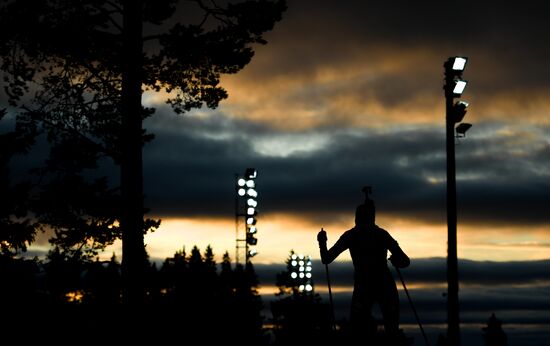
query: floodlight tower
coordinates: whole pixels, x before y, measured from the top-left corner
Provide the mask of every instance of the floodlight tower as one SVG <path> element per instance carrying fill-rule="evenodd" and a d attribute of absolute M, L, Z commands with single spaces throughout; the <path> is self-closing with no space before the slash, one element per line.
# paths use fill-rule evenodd
<path fill-rule="evenodd" d="M 251 258 L 257 254 L 257 250 L 253 248 L 257 243 L 256 235 L 257 231 L 256 223 L 257 223 L 256 217 L 258 213 L 257 208 L 257 198 L 258 194 L 256 188 L 257 169 L 252 168 L 246 168 L 243 178 L 236 174 L 235 214 L 236 234 L 236 263 L 239 264 L 242 257 L 246 264 Z M 244 230 L 240 226 L 240 219 L 244 216 Z M 244 257 L 242 253 L 244 251 Z"/>
<path fill-rule="evenodd" d="M 294 287 L 296 287 L 299 293 L 304 293 L 308 294 L 313 292 L 312 267 L 312 263 L 311 256 L 307 255 L 297 254 L 292 254 L 290 266 L 291 266 L 291 270 L 290 274 Z"/>
<path fill-rule="evenodd" d="M 447 337 L 449 345 L 456 346 L 460 345 L 460 329 L 458 292 L 459 288 L 458 273 L 457 246 L 457 218 L 456 195 L 456 176 L 455 153 L 455 129 L 456 131 L 456 138 L 460 137 L 464 137 L 466 132 L 472 125 L 466 123 L 462 123 L 455 127 L 456 124 L 461 122 L 466 114 L 466 110 L 469 105 L 466 101 L 459 101 L 455 102 L 454 99 L 461 96 L 467 84 L 461 77 L 467 62 L 467 57 L 451 57 L 444 63 L 445 75 L 445 84 L 443 88 L 445 93 L 446 105 L 446 142 L 447 164 L 447 212 L 448 234 L 447 279 L 448 283 L 447 300 L 447 320 L 448 324 L 447 331 Z"/>

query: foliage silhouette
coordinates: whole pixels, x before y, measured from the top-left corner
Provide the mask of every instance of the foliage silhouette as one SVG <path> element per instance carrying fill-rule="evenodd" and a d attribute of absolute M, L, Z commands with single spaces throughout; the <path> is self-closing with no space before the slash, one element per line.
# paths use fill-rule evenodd
<path fill-rule="evenodd" d="M 181 2 L 174 0 L 119 0 L 104 2 L 85 0 L 77 2 L 64 0 L 50 0 L 38 2 L 22 1 L 4 2 L 0 10 L 0 67 L 4 73 L 5 89 L 10 105 L 19 109 L 18 122 L 32 123 L 48 136 L 53 145 L 66 147 L 77 140 L 90 154 L 90 163 L 106 156 L 120 167 L 120 201 L 119 218 L 123 243 L 123 277 L 124 297 L 128 303 L 139 305 L 145 299 L 144 278 L 146 256 L 143 235 L 144 226 L 142 145 L 153 137 L 142 129 L 142 120 L 153 114 L 154 110 L 142 107 L 141 97 L 144 90 L 169 93 L 168 102 L 178 114 L 205 105 L 213 109 L 228 93 L 218 84 L 223 73 L 236 73 L 252 59 L 254 44 L 265 44 L 264 32 L 271 30 L 286 8 L 284 1 L 246 1 L 219 5 L 198 0 Z M 195 22 L 181 22 L 180 11 L 194 14 Z"/>
<path fill-rule="evenodd" d="M 38 228 L 38 224 L 29 216 L 30 202 L 30 194 L 31 184 L 27 181 L 12 182 L 9 165 L 11 159 L 18 154 L 26 154 L 35 140 L 35 133 L 31 131 L 23 131 L 20 127 L 5 133 L 0 133 L 0 197 L 0 240 L 0 256 L 14 257 L 27 250 L 27 247 L 34 241 Z M 6 115 L 6 109 L 0 109 L 0 121 L 1 123 Z"/>
<path fill-rule="evenodd" d="M 34 332 L 25 337 L 26 342 L 55 342 L 59 344 L 74 344 L 74 340 L 86 337 L 86 342 L 123 342 L 134 341 L 158 343 L 172 342 L 183 335 L 190 340 L 199 340 L 206 345 L 232 344 L 253 345 L 267 345 L 263 329 L 262 302 L 257 290 L 258 282 L 252 264 L 232 268 L 229 255 L 225 253 L 221 264 L 215 263 L 213 249 L 209 245 L 202 254 L 196 245 L 188 256 L 183 249 L 175 253 L 173 257 L 166 258 L 158 271 L 154 263 L 146 266 L 146 299 L 139 316 L 127 316 L 134 311 L 126 309 L 121 298 L 121 266 L 114 255 L 107 261 L 87 261 L 80 257 L 70 257 L 64 252 L 52 250 L 45 261 L 16 259 L 11 257 L 0 257 L 0 274 L 7 282 L 0 287 L 0 293 L 9 298 L 5 307 L 9 308 L 11 319 L 6 319 L 3 329 L 23 332 L 32 326 Z M 39 312 L 47 317 L 31 323 L 28 317 Z M 14 337 L 22 334 L 12 333 Z"/>
<path fill-rule="evenodd" d="M 296 282 L 291 276 L 292 268 L 292 256 L 296 254 L 292 249 L 289 255 L 285 262 L 286 264 L 286 270 L 276 275 L 276 284 L 278 288 L 276 295 L 278 299 L 271 302 L 271 310 L 275 327 L 275 345 L 298 345 L 307 343 L 326 344 L 335 336 L 330 334 L 331 325 L 329 305 L 323 303 L 320 296 L 314 290 L 310 291 L 300 291 Z"/>
<path fill-rule="evenodd" d="M 252 265 L 231 267 L 229 255 L 225 253 L 218 273 L 212 249 L 209 245 L 202 255 L 196 245 L 187 257 L 184 250 L 176 252 L 174 257 L 166 259 L 160 270 L 162 277 L 163 286 L 159 306 L 165 315 L 176 314 L 179 318 L 174 323 L 187 326 L 187 333 L 191 333 L 208 344 L 227 343 L 231 340 L 245 345 L 260 345 L 265 344 L 262 328 L 263 320 L 261 314 L 262 304 L 261 299 L 257 291 L 258 282 Z M 182 307 L 186 308 L 184 315 L 179 311 Z"/>

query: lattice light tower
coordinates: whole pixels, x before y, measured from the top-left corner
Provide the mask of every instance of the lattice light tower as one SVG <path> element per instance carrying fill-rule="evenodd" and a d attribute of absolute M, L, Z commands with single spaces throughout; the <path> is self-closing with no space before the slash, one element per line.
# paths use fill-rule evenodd
<path fill-rule="evenodd" d="M 243 176 L 235 175 L 235 188 L 236 192 L 235 199 L 236 250 L 236 263 L 239 264 L 243 258 L 245 263 L 249 262 L 251 257 L 255 256 L 258 253 L 254 246 L 257 245 L 257 227 L 256 227 L 258 211 L 257 207 L 258 205 L 257 198 L 258 194 L 256 188 L 257 169 L 252 168 L 247 168 Z"/>

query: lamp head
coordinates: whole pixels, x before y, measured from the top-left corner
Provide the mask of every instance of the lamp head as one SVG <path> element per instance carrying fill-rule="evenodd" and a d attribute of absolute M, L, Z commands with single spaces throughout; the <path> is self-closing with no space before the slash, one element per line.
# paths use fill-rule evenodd
<path fill-rule="evenodd" d="M 452 110 L 451 116 L 454 123 L 460 123 L 463 119 L 467 111 L 467 109 L 469 105 L 469 103 L 465 101 L 458 101 L 453 105 Z"/>
<path fill-rule="evenodd" d="M 445 62 L 444 66 L 446 70 L 452 73 L 458 74 L 462 72 L 465 68 L 468 58 L 466 57 L 454 56 L 456 57 L 451 57 Z"/>
<path fill-rule="evenodd" d="M 455 78 L 452 93 L 453 91 L 453 96 L 457 97 L 461 95 L 464 91 L 467 84 L 467 81 L 465 81 L 461 79 L 456 79 Z"/>
<path fill-rule="evenodd" d="M 255 179 L 257 176 L 257 170 L 253 168 L 247 168 L 245 171 L 245 179 Z"/>
<path fill-rule="evenodd" d="M 472 124 L 466 123 L 460 123 L 456 128 L 457 137 L 465 137 L 466 132 L 472 127 Z"/>

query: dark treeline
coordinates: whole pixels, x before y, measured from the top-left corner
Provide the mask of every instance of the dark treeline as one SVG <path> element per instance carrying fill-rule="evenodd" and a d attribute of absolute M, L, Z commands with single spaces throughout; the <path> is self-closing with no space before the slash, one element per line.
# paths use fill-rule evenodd
<path fill-rule="evenodd" d="M 210 247 L 202 254 L 195 246 L 188 255 L 182 250 L 167 258 L 159 269 L 155 263 L 146 263 L 146 302 L 141 309 L 148 312 L 125 326 L 120 322 L 126 319 L 121 314 L 134 313 L 122 303 L 121 266 L 114 254 L 110 261 L 83 261 L 54 250 L 50 251 L 46 260 L 0 257 L 2 283 L 0 293 L 6 303 L 3 311 L 11 311 L 9 321 L 4 325 L 11 328 L 33 330 L 33 334 L 24 334 L 23 340 L 70 342 L 76 337 L 99 341 L 134 336 L 142 340 L 159 341 L 182 337 L 204 340 L 205 344 L 215 344 L 229 340 L 238 340 L 241 344 L 252 345 L 263 344 L 263 319 L 261 315 L 262 303 L 257 291 L 258 282 L 252 264 L 232 268 L 229 256 L 225 254 L 219 270 Z"/>
<path fill-rule="evenodd" d="M 13 332 L 7 336 L 27 344 L 31 342 L 65 344 L 71 344 L 76 340 L 91 342 L 145 341 L 157 344 L 180 338 L 200 341 L 200 344 L 283 345 L 295 345 L 314 340 L 323 341 L 330 329 L 329 308 L 314 292 L 300 292 L 287 271 L 278 274 L 279 298 L 270 306 L 274 319 L 263 316 L 264 304 L 258 292 L 259 283 L 252 263 L 234 266 L 226 251 L 221 262 L 216 264 L 212 247 L 207 247 L 203 253 L 195 245 L 188 254 L 185 250 L 178 251 L 159 265 L 148 261 L 145 281 L 147 300 L 138 313 L 124 304 L 122 297 L 121 266 L 114 254 L 109 261 L 85 260 L 80 257 L 71 257 L 56 249 L 51 250 L 45 260 L 0 255 L 0 295 L 3 299 L 4 320 L 2 330 Z"/>

